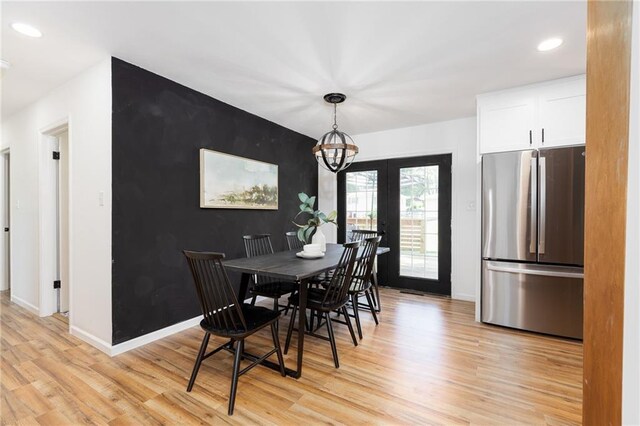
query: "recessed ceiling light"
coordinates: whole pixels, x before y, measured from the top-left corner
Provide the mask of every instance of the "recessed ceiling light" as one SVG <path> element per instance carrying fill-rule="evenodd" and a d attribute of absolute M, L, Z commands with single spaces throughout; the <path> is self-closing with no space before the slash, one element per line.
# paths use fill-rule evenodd
<path fill-rule="evenodd" d="M 11 65 L 9 62 L 2 59 L 0 59 L 0 68 L 3 69 L 8 69 L 12 66 Z"/>
<path fill-rule="evenodd" d="M 552 38 L 545 40 L 538 44 L 537 49 L 539 51 L 547 51 L 552 50 L 562 45 L 563 41 L 561 38 Z"/>
<path fill-rule="evenodd" d="M 12 28 L 16 31 L 24 35 L 37 38 L 42 36 L 42 33 L 36 28 L 30 25 L 24 23 L 16 22 L 11 25 Z"/>

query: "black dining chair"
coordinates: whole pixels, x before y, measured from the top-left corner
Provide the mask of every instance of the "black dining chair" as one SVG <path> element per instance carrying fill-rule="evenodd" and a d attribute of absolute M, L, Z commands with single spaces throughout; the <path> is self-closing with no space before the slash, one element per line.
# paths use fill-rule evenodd
<path fill-rule="evenodd" d="M 300 250 L 304 248 L 304 242 L 300 241 L 297 235 L 297 232 L 293 231 L 290 231 L 285 234 L 289 250 L 300 249 Z"/>
<path fill-rule="evenodd" d="M 360 242 L 345 243 L 343 252 L 332 277 L 323 288 L 309 288 L 307 295 L 307 308 L 320 314 L 326 321 L 328 337 L 317 334 L 311 327 L 306 333 L 312 336 L 330 341 L 335 368 L 339 368 L 339 362 L 332 321 L 329 314 L 333 311 L 340 310 L 343 314 L 351 335 L 354 345 L 358 345 L 348 312 L 345 306 L 349 299 L 348 292 Z M 298 312 L 299 302 L 299 296 L 296 292 L 289 298 L 289 302 L 293 305 L 293 309 L 287 335 L 284 352 L 287 354 L 294 328 L 296 313 L 306 316 L 304 312 Z"/>
<path fill-rule="evenodd" d="M 288 282 L 265 276 L 258 275 L 254 277 L 254 283 L 250 290 L 253 297 L 251 303 L 254 306 L 257 296 L 270 298 L 274 300 L 274 310 L 279 310 L 280 306 L 278 302 L 281 297 L 297 290 L 297 284 L 292 282 Z M 258 234 L 256 235 L 247 235 L 243 236 L 244 245 L 247 257 L 254 257 L 274 253 L 270 238 L 270 234 Z M 285 314 L 288 312 L 289 304 L 282 306 L 285 310 Z"/>
<path fill-rule="evenodd" d="M 237 386 L 239 377 L 275 353 L 277 356 L 281 375 L 285 376 L 284 363 L 276 328 L 281 313 L 262 307 L 251 306 L 238 301 L 222 263 L 225 254 L 184 251 L 193 277 L 202 312 L 204 317 L 200 324 L 205 333 L 193 369 L 187 388 L 187 392 L 191 392 L 203 360 L 222 350 L 226 350 L 234 354 L 234 359 L 229 400 L 228 414 L 233 415 Z M 244 352 L 244 339 L 267 326 L 270 326 L 274 349 L 260 358 Z M 229 338 L 228 342 L 206 354 L 208 343 L 211 335 Z M 243 358 L 252 360 L 252 364 L 240 371 L 240 363 Z"/>
<path fill-rule="evenodd" d="M 368 307 L 376 324 L 379 324 L 372 298 L 372 274 L 378 247 L 382 237 L 378 236 L 364 239 L 361 243 L 362 245 L 362 255 L 356 263 L 352 277 L 348 293 L 350 297 L 359 337 L 361 340 L 363 337 L 359 311 L 359 297 L 365 295 Z"/>
<path fill-rule="evenodd" d="M 374 230 L 358 229 L 353 229 L 352 231 L 351 229 L 350 240 L 351 242 L 356 241 L 360 241 L 366 238 L 369 238 L 381 235 L 378 231 Z"/>
<path fill-rule="evenodd" d="M 374 230 L 358 229 L 351 230 L 350 241 L 361 241 L 365 239 L 382 235 L 382 233 L 378 231 Z M 378 310 L 380 310 L 380 298 L 378 285 L 377 280 L 372 280 L 374 293 L 371 294 L 371 295 Z M 376 274 L 375 265 L 372 274 Z"/>

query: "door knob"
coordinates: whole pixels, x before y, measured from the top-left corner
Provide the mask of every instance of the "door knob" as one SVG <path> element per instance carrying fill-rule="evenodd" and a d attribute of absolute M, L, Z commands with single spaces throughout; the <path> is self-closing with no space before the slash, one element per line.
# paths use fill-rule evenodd
<path fill-rule="evenodd" d="M 9 227 L 5 227 L 4 230 L 4 232 L 9 232 Z"/>

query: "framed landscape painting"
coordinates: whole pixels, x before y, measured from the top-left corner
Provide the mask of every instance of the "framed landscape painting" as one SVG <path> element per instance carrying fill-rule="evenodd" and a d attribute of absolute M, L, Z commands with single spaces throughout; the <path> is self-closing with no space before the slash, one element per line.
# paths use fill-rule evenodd
<path fill-rule="evenodd" d="M 200 152 L 200 208 L 255 209 L 278 210 L 278 166 L 273 164 L 258 161 L 202 148 Z"/>

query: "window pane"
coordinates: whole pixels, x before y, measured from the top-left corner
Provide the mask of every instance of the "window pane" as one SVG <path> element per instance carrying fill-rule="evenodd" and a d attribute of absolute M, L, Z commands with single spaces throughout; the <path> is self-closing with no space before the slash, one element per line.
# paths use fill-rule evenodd
<path fill-rule="evenodd" d="M 438 279 L 438 165 L 400 169 L 400 275 L 422 278 Z"/>
<path fill-rule="evenodd" d="M 377 230 L 377 204 L 378 182 L 377 171 L 346 172 L 346 224 L 345 235 L 346 241 L 350 241 L 351 237 L 351 231 L 354 229 Z"/>

